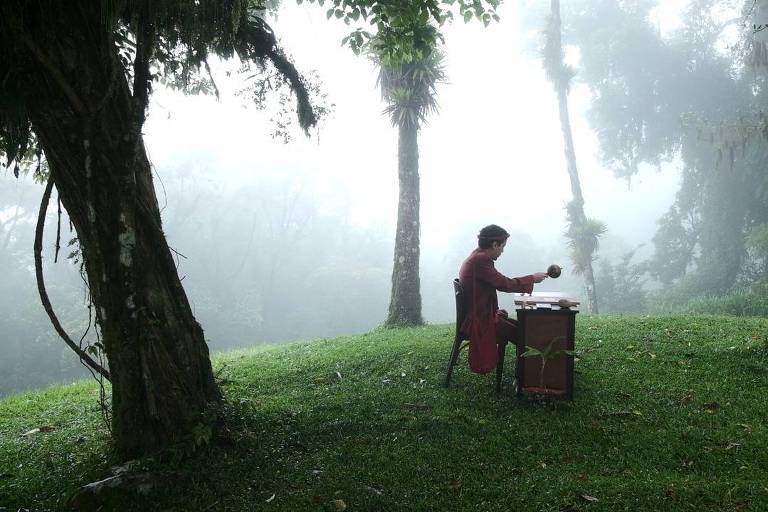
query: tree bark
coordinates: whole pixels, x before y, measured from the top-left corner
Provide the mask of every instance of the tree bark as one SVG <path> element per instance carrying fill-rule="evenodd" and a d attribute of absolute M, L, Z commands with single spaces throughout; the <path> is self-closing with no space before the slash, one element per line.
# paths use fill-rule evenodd
<path fill-rule="evenodd" d="M 581 189 L 571 128 L 568 104 L 568 83 L 562 76 L 555 79 L 555 87 L 558 100 L 560 122 L 564 140 L 564 151 L 573 197 L 572 201 L 574 217 L 571 221 L 577 225 L 583 224 L 587 220 L 584 211 L 584 201 Z M 585 283 L 588 309 L 590 313 L 598 314 L 598 307 L 591 253 L 587 260 L 583 262 Z M 559 48 L 562 56 L 560 5 L 560 0 L 551 0 L 552 32 L 549 36 L 555 38 L 554 44 Z"/>
<path fill-rule="evenodd" d="M 419 216 L 420 200 L 418 161 L 418 128 L 414 126 L 399 126 L 398 153 L 399 193 L 397 227 L 395 243 L 391 295 L 388 318 L 385 324 L 389 326 L 410 326 L 423 324 L 419 271 L 420 247 L 420 220 Z"/>
<path fill-rule="evenodd" d="M 50 166 L 51 176 L 77 233 L 112 379 L 112 422 L 115 447 L 123 456 L 134 457 L 164 449 L 200 422 L 211 401 L 219 398 L 202 329 L 193 316 L 164 235 L 150 167 L 140 131 L 144 115 L 136 116 L 136 98 L 131 94 L 111 32 L 104 25 L 106 17 L 100 11 L 101 1 L 62 8 L 59 20 L 47 19 L 43 27 L 35 17 L 18 15 L 7 25 L 0 20 L 0 30 L 10 25 L 24 43 L 15 63 L 18 72 L 27 74 L 25 83 L 37 89 L 27 96 L 24 107 Z"/>

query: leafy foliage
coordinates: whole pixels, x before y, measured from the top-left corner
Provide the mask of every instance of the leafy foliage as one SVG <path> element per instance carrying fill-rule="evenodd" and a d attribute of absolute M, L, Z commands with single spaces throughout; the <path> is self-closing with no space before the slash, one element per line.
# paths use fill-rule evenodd
<path fill-rule="evenodd" d="M 724 296 L 706 296 L 693 298 L 683 305 L 679 310 L 693 313 L 716 314 L 724 315 L 745 316 L 768 317 L 768 287 L 763 284 L 746 289 L 737 290 Z"/>
<path fill-rule="evenodd" d="M 381 90 L 382 98 L 387 104 L 384 113 L 388 115 L 393 125 L 398 126 L 410 127 L 418 129 L 425 121 L 428 114 L 436 112 L 438 108 L 436 98 L 436 85 L 445 81 L 445 75 L 443 63 L 444 55 L 439 49 L 434 49 L 422 57 L 405 62 L 395 63 L 388 59 L 379 57 L 379 52 L 384 50 L 373 41 L 371 53 L 379 66 L 379 74 L 377 82 Z"/>
<path fill-rule="evenodd" d="M 564 234 L 567 240 L 571 255 L 571 259 L 574 264 L 573 272 L 576 274 L 583 274 L 594 259 L 594 255 L 599 246 L 599 238 L 608 230 L 604 222 L 591 218 L 587 218 L 580 220 L 579 212 L 574 211 L 575 207 L 575 202 L 571 200 L 566 207 L 567 229 Z"/>
<path fill-rule="evenodd" d="M 613 312 L 626 312 L 641 313 L 647 311 L 648 293 L 644 287 L 644 278 L 647 274 L 648 262 L 632 263 L 637 248 L 624 254 L 618 263 L 612 264 L 602 257 L 599 261 L 596 286 L 600 290 L 601 306 L 601 311 L 606 313 Z"/>
<path fill-rule="evenodd" d="M 501 0 L 432 0 L 410 1 L 366 0 L 334 0 L 328 2 L 327 17 L 340 19 L 349 25 L 364 22 L 370 27 L 375 27 L 375 33 L 359 26 L 341 42 L 357 54 L 361 53 L 372 40 L 376 39 L 378 50 L 377 55 L 385 63 L 392 64 L 417 60 L 429 54 L 443 40 L 438 28 L 454 18 L 454 3 L 458 8 L 458 14 L 466 22 L 476 19 L 487 25 L 492 21 L 498 21 L 496 10 Z M 324 7 L 327 0 L 306 0 Z M 300 4 L 304 0 L 297 0 Z"/>
<path fill-rule="evenodd" d="M 561 336 L 558 336 L 554 338 L 541 350 L 526 345 L 526 351 L 520 356 L 524 358 L 529 358 L 538 357 L 541 361 L 541 365 L 539 374 L 540 378 L 540 387 L 546 391 L 545 380 L 545 372 L 548 362 L 553 359 L 564 356 L 573 356 L 575 352 L 568 349 L 563 349 L 555 350 L 554 348 L 556 344 L 564 342 L 565 337 Z"/>

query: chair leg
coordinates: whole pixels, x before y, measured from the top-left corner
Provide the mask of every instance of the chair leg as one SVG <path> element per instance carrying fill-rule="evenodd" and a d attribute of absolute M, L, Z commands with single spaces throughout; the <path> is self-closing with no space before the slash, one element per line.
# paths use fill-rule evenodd
<path fill-rule="evenodd" d="M 453 368 L 458 358 L 462 341 L 460 337 L 456 336 L 454 341 L 450 358 L 448 366 L 446 378 L 444 384 L 445 388 L 449 386 L 452 374 Z"/>
<path fill-rule="evenodd" d="M 506 349 L 507 341 L 503 341 L 498 344 L 498 359 L 496 371 L 496 391 L 500 392 L 501 388 L 501 384 L 503 376 L 503 372 L 505 353 Z"/>

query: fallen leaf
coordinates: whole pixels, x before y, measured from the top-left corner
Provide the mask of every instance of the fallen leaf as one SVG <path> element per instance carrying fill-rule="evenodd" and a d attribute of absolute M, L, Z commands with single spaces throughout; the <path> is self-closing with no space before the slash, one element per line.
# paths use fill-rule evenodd
<path fill-rule="evenodd" d="M 276 495 L 276 494 L 273 493 L 269 498 L 264 501 L 267 503 L 269 503 L 273 501 Z"/>
<path fill-rule="evenodd" d="M 448 487 L 454 490 L 458 490 L 462 488 L 463 484 L 462 480 L 458 479 L 451 479 L 448 483 Z"/>
<path fill-rule="evenodd" d="M 366 489 L 380 496 L 384 493 L 382 491 L 370 486 L 365 486 Z"/>
<path fill-rule="evenodd" d="M 598 498 L 588 495 L 580 495 L 580 497 L 586 501 L 591 502 L 598 502 L 599 500 Z"/>
<path fill-rule="evenodd" d="M 752 431 L 752 426 L 748 424 L 740 423 L 736 425 L 740 427 L 746 432 L 751 433 Z"/>
<path fill-rule="evenodd" d="M 342 500 L 341 499 L 337 499 L 333 501 L 336 510 L 340 512 L 344 511 L 347 507 L 346 503 Z"/>
<path fill-rule="evenodd" d="M 588 477 L 587 476 L 587 475 L 583 473 L 580 473 L 576 475 L 576 478 L 577 480 L 586 481 Z"/>
<path fill-rule="evenodd" d="M 342 376 L 340 372 L 339 371 L 335 371 L 335 373 L 338 379 L 341 380 L 342 380 Z"/>
<path fill-rule="evenodd" d="M 417 402 L 413 402 L 413 403 L 408 402 L 404 403 L 404 406 L 408 408 L 422 410 L 430 409 L 431 405 L 421 401 Z"/>
<path fill-rule="evenodd" d="M 741 444 L 739 443 L 729 442 L 725 449 L 726 450 L 730 450 L 733 448 L 735 448 L 741 446 Z"/>
<path fill-rule="evenodd" d="M 720 404 L 716 402 L 709 402 L 711 403 L 706 403 L 704 404 L 705 410 L 709 413 L 713 413 L 720 408 Z"/>

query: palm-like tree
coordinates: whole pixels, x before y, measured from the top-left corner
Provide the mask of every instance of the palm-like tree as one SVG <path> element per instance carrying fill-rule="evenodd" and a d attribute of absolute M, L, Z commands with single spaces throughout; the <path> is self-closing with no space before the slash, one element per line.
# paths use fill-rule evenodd
<path fill-rule="evenodd" d="M 393 62 L 380 52 L 376 52 L 374 43 L 373 57 L 380 70 L 377 82 L 381 90 L 382 98 L 387 104 L 384 113 L 390 116 L 392 124 L 398 128 L 398 165 L 399 187 L 398 215 L 392 278 L 392 286 L 388 317 L 385 324 L 389 326 L 418 325 L 423 324 L 421 301 L 419 271 L 420 245 L 420 220 L 419 215 L 420 201 L 418 155 L 418 133 L 428 114 L 437 112 L 436 85 L 445 79 L 442 52 L 435 48 L 422 51 L 407 61 Z"/>
<path fill-rule="evenodd" d="M 592 262 L 594 253 L 597 249 L 600 237 L 605 231 L 605 224 L 595 219 L 587 218 L 584 211 L 584 201 L 581 189 L 571 129 L 568 106 L 568 94 L 574 71 L 563 62 L 563 54 L 561 34 L 560 0 L 551 0 L 551 15 L 545 32 L 544 67 L 548 79 L 553 83 L 558 99 L 560 121 L 564 139 L 564 149 L 573 198 L 566 207 L 568 226 L 565 234 L 569 241 L 575 271 L 584 275 L 587 294 L 588 310 L 592 313 L 598 313 L 598 307 Z"/>

